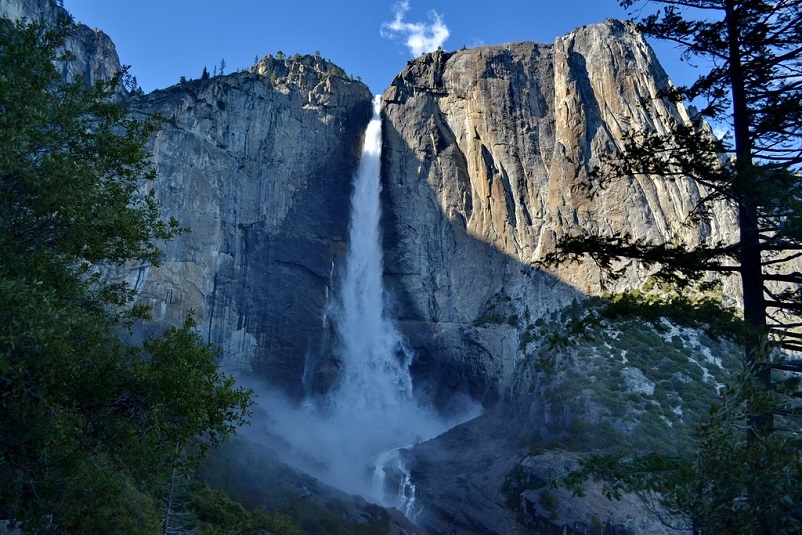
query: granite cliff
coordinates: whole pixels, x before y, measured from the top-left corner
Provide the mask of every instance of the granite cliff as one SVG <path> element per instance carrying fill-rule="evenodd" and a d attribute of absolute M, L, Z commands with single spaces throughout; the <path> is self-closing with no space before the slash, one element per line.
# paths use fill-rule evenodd
<path fill-rule="evenodd" d="M 73 78 L 79 75 L 83 76 L 86 83 L 91 86 L 97 81 L 110 79 L 121 70 L 121 64 L 113 42 L 105 33 L 98 29 L 92 29 L 82 24 L 72 25 L 72 31 L 65 40 L 65 49 L 70 51 L 75 58 L 71 61 L 62 63 L 61 67 L 65 78 Z M 35 0 L 1 0 L 0 5 L 0 15 L 13 19 L 22 19 L 54 26 L 64 20 L 72 20 L 68 11 L 53 1 Z"/>
<path fill-rule="evenodd" d="M 591 261 L 543 270 L 538 264 L 562 236 L 597 230 L 659 242 L 681 237 L 691 243 L 733 239 L 735 215 L 722 206 L 705 225 L 687 226 L 687 214 L 706 192 L 695 182 L 636 175 L 590 195 L 586 186 L 602 154 L 621 149 L 628 131 L 668 130 L 669 121 L 688 122 L 687 109 L 658 96 L 671 83 L 649 46 L 630 24 L 610 20 L 578 29 L 550 44 L 515 43 L 424 55 L 408 63 L 383 96 L 385 104 L 383 170 L 385 221 L 386 280 L 396 296 L 399 322 L 418 354 L 416 368 L 419 387 L 446 409 L 456 393 L 465 393 L 498 410 L 410 450 L 406 458 L 426 507 L 418 519 L 438 533 L 517 531 L 522 523 L 538 532 L 601 533 L 657 533 L 664 529 L 634 503 L 609 513 L 599 493 L 581 504 L 543 490 L 546 481 L 565 467 L 565 456 L 532 454 L 557 443 L 575 449 L 627 444 L 634 448 L 682 448 L 688 428 L 715 398 L 716 384 L 727 373 L 715 347 L 698 346 L 694 334 L 680 334 L 670 325 L 653 332 L 650 327 L 612 326 L 612 336 L 597 347 L 554 349 L 550 343 L 585 296 L 642 286 L 650 274 L 633 262 L 623 280 L 607 281 Z M 737 297 L 737 287 L 728 280 L 726 295 Z M 620 329 L 631 334 L 632 340 L 616 335 Z M 675 354 L 664 353 L 663 348 L 681 347 Z M 700 377 L 686 378 L 689 369 Z"/>
<path fill-rule="evenodd" d="M 257 374 L 299 400 L 304 394 L 305 361 L 326 350 L 326 328 L 322 321 L 334 270 L 345 252 L 351 179 L 357 167 L 364 130 L 370 118 L 372 96 L 365 85 L 347 76 L 341 68 L 315 55 L 280 59 L 267 56 L 247 71 L 188 82 L 142 96 L 120 93 L 120 97 L 135 113 L 160 114 L 166 121 L 150 145 L 159 177 L 145 187 L 157 196 L 167 216 L 174 217 L 190 232 L 164 246 L 164 260 L 160 267 L 134 265 L 108 272 L 107 276 L 125 280 L 137 290 L 137 302 L 151 307 L 156 323 L 140 327 L 138 337 L 167 324 L 178 324 L 191 312 L 205 338 L 221 348 L 223 365 L 231 371 Z M 88 83 L 109 79 L 122 68 L 112 41 L 102 32 L 76 23 L 65 44 L 75 57 L 64 66 L 66 78 L 83 75 Z M 0 15 L 53 23 L 70 15 L 54 2 L 45 0 L 2 0 Z"/>
<path fill-rule="evenodd" d="M 564 265 L 547 272 L 536 267 L 561 236 L 592 230 L 609 234 L 629 232 L 635 237 L 661 242 L 680 235 L 694 243 L 706 239 L 726 239 L 733 228 L 733 214 L 722 210 L 705 226 L 683 227 L 688 212 L 704 192 L 696 183 L 640 176 L 616 182 L 592 197 L 584 187 L 601 154 L 620 149 L 627 131 L 650 129 L 665 131 L 669 120 L 689 121 L 686 109 L 657 96 L 670 82 L 646 41 L 629 24 L 611 20 L 581 28 L 549 44 L 519 43 L 481 47 L 449 53 L 440 50 L 411 61 L 383 95 L 386 104 L 384 174 L 385 179 L 387 279 L 399 298 L 399 319 L 418 349 L 438 398 L 448 398 L 447 388 L 467 389 L 472 396 L 490 403 L 508 383 L 523 355 L 518 346 L 522 327 L 584 295 L 602 292 L 602 275 L 593 263 Z M 646 281 L 647 274 L 633 263 L 627 277 L 603 289 L 607 291 L 636 287 Z"/>
<path fill-rule="evenodd" d="M 656 97 L 670 82 L 649 46 L 629 25 L 613 20 L 575 30 L 551 44 L 516 43 L 426 54 L 409 62 L 384 94 L 383 187 L 386 282 L 394 296 L 397 318 L 418 354 L 415 370 L 418 386 L 444 408 L 454 392 L 466 393 L 491 407 L 510 383 L 522 356 L 518 339 L 526 325 L 580 297 L 601 292 L 601 273 L 591 264 L 568 265 L 546 273 L 536 266 L 560 236 L 589 229 L 624 233 L 659 241 L 681 233 L 693 240 L 724 237 L 734 229 L 732 215 L 723 211 L 701 228 L 681 225 L 702 191 L 692 181 L 667 182 L 645 175 L 618 182 L 593 197 L 583 187 L 602 153 L 619 149 L 628 130 L 666 128 L 666 120 L 687 121 L 686 109 Z M 159 177 L 150 185 L 166 212 L 192 231 L 167 245 L 162 267 L 134 266 L 121 275 L 137 288 L 140 302 L 151 306 L 158 321 L 176 324 L 192 309 L 205 336 L 223 349 L 223 361 L 230 369 L 256 373 L 298 397 L 310 390 L 323 390 L 336 378 L 337 364 L 327 352 L 329 329 L 322 320 L 347 240 L 348 196 L 371 106 L 369 89 L 320 56 L 266 57 L 247 71 L 183 83 L 142 96 L 125 97 L 135 112 L 161 114 L 167 121 L 151 145 Z M 76 56 L 66 74 L 84 73 L 89 82 L 110 77 L 121 68 L 113 43 L 104 33 L 79 24 L 67 44 Z M 52 22 L 68 14 L 53 2 L 38 0 L 3 0 L 2 14 Z M 634 264 L 628 277 L 606 291 L 641 284 L 647 275 Z"/>
<path fill-rule="evenodd" d="M 157 320 L 174 324 L 192 309 L 205 336 L 222 349 L 223 364 L 233 371 L 254 373 L 282 386 L 296 398 L 302 397 L 305 359 L 325 349 L 324 314 L 333 269 L 346 250 L 350 180 L 358 163 L 362 135 L 371 113 L 371 95 L 365 85 L 342 76 L 332 64 L 311 55 L 289 60 L 266 58 L 249 71 L 189 82 L 133 100 L 131 108 L 146 113 L 160 113 L 168 122 L 153 142 L 153 160 L 160 176 L 152 186 L 165 210 L 192 231 L 166 246 L 164 262 L 160 267 L 133 266 L 127 276 L 139 292 L 139 301 L 152 306 Z"/>
<path fill-rule="evenodd" d="M 696 183 L 639 176 L 618 182 L 592 197 L 584 187 L 601 154 L 620 149 L 627 131 L 667 129 L 667 120 L 688 121 L 688 111 L 657 96 L 670 82 L 645 40 L 628 24 L 612 20 L 578 29 L 548 45 L 526 42 L 429 53 L 409 62 L 384 94 L 382 185 L 385 282 L 393 297 L 395 318 L 416 354 L 413 370 L 417 391 L 445 412 L 466 395 L 492 408 L 504 397 L 517 422 L 530 430 L 567 427 L 576 420 L 595 425 L 608 417 L 598 405 L 551 404 L 540 393 L 558 396 L 569 383 L 581 401 L 587 398 L 595 361 L 610 360 L 596 351 L 570 380 L 552 364 L 548 371 L 536 363 L 549 351 L 533 328 L 587 296 L 641 285 L 649 275 L 633 262 L 626 277 L 604 288 L 601 272 L 591 263 L 566 265 L 545 272 L 538 264 L 562 236 L 594 229 L 662 242 L 680 235 L 691 241 L 727 239 L 735 230 L 734 214 L 721 209 L 704 226 L 683 226 L 686 215 L 705 192 Z M 166 123 L 150 144 L 159 177 L 148 186 L 168 214 L 192 230 L 165 246 L 162 266 L 132 265 L 106 275 L 127 280 L 137 291 L 138 302 L 152 307 L 155 323 L 141 328 L 138 336 L 194 314 L 203 335 L 220 349 L 225 368 L 260 377 L 298 400 L 310 393 L 323 393 L 337 378 L 339 366 L 331 351 L 333 331 L 324 319 L 347 245 L 349 196 L 372 103 L 369 89 L 320 56 L 267 57 L 246 71 L 183 83 L 145 95 L 119 95 L 135 113 L 160 114 Z M 499 489 L 520 451 L 506 437 L 491 456 L 489 436 L 499 423 L 488 418 L 414 450 L 409 457 L 433 513 L 426 520 L 437 532 L 457 528 L 491 533 L 493 524 L 518 529 Z M 65 76 L 85 75 L 88 82 L 110 78 L 121 66 L 112 42 L 104 33 L 79 25 L 67 44 L 76 59 L 65 66 Z M 0 15 L 53 22 L 67 13 L 53 2 L 42 0 L 0 0 Z M 620 365 L 613 373 L 627 392 L 640 394 L 670 380 Z M 539 519 L 537 490 L 521 494 L 531 519 Z M 458 464 L 453 449 L 470 438 L 475 449 Z M 478 464 L 496 467 L 474 477 L 458 471 L 479 470 Z M 440 476 L 427 468 L 443 459 Z M 533 457 L 521 470 L 544 464 Z M 496 487 L 491 504 L 482 492 Z"/>

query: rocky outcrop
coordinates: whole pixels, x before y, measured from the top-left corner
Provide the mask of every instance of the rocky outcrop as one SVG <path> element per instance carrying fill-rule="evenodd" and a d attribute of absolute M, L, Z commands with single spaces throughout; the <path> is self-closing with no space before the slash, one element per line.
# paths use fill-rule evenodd
<path fill-rule="evenodd" d="M 679 235 L 693 243 L 709 238 L 725 240 L 734 227 L 732 213 L 721 211 L 706 225 L 683 226 L 690 210 L 705 192 L 691 181 L 642 176 L 616 181 L 593 197 L 587 189 L 590 174 L 602 154 L 621 149 L 627 132 L 648 129 L 667 131 L 669 120 L 688 122 L 685 108 L 659 97 L 659 91 L 671 84 L 649 46 L 630 24 L 610 20 L 604 23 L 582 27 L 550 44 L 516 43 L 426 54 L 408 64 L 385 93 L 384 170 L 388 280 L 398 296 L 401 322 L 420 352 L 427 372 L 438 370 L 436 398 L 448 397 L 441 391 L 450 384 L 488 402 L 508 383 L 521 354 L 518 343 L 519 328 L 583 295 L 598 294 L 602 289 L 602 275 L 593 263 L 565 265 L 547 272 L 536 267 L 561 236 L 589 231 L 610 234 L 627 232 L 638 238 L 663 242 Z M 633 263 L 627 277 L 604 289 L 619 290 L 641 284 L 648 274 Z"/>
<path fill-rule="evenodd" d="M 66 36 L 64 48 L 73 54 L 74 59 L 59 64 L 66 79 L 73 79 L 77 76 L 83 76 L 87 85 L 92 85 L 98 81 L 110 79 L 122 69 L 114 44 L 108 36 L 98 29 L 92 29 L 83 24 L 71 25 L 71 30 Z M 72 20 L 71 15 L 54 1 L 46 0 L 1 0 L 0 5 L 0 15 L 14 20 L 25 19 L 32 22 L 40 22 L 54 27 L 61 21 Z"/>
<path fill-rule="evenodd" d="M 523 534 L 608 535 L 689 533 L 681 529 L 672 529 L 662 524 L 660 517 L 648 511 L 637 496 L 623 493 L 619 500 L 606 499 L 602 484 L 588 482 L 583 486 L 584 497 L 574 496 L 569 489 L 553 484 L 561 477 L 578 468 L 579 455 L 560 450 L 546 451 L 538 441 L 527 442 L 525 429 L 516 428 L 508 414 L 494 409 L 471 421 L 458 426 L 435 438 L 402 452 L 404 463 L 413 476 L 415 492 L 411 515 L 419 525 L 425 526 L 430 534 Z M 663 520 L 673 520 L 663 513 Z"/>

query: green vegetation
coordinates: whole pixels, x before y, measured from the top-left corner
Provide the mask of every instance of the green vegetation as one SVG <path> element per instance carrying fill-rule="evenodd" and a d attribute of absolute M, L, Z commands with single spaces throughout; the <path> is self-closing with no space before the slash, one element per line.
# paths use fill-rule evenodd
<path fill-rule="evenodd" d="M 498 325 L 503 324 L 508 322 L 504 317 L 497 313 L 489 313 L 481 316 L 474 321 L 473 325 L 476 327 L 480 327 L 488 325 Z"/>
<path fill-rule="evenodd" d="M 621 0 L 623 7 L 653 4 L 659 7 L 636 24 L 647 35 L 679 45 L 686 57 L 701 58 L 701 64 L 712 66 L 689 87 L 666 87 L 658 97 L 677 102 L 687 98 L 703 103 L 690 124 L 672 122 L 668 133 L 632 132 L 620 154 L 610 154 L 594 174 L 594 187 L 636 175 L 676 180 L 692 179 L 707 191 L 689 215 L 690 222 L 704 224 L 721 204 L 728 205 L 737 216 L 739 235 L 732 243 L 685 243 L 679 237 L 662 244 L 636 239 L 629 235 L 604 236 L 587 234 L 565 238 L 547 261 L 555 263 L 590 255 L 609 275 L 617 276 L 615 260 L 634 259 L 656 270 L 657 278 L 677 287 L 678 299 L 643 304 L 642 296 L 631 296 L 623 309 L 641 308 L 665 317 L 677 302 L 701 323 L 726 333 L 740 346 L 742 372 L 730 380 L 705 422 L 698 424 L 693 455 L 595 456 L 589 458 L 578 475 L 604 481 L 618 495 L 619 491 L 637 492 L 647 500 L 659 502 L 695 533 L 799 533 L 802 528 L 799 506 L 802 501 L 802 467 L 798 393 L 800 362 L 792 353 L 802 351 L 802 274 L 798 267 L 802 238 L 802 96 L 802 4 L 798 1 L 746 0 Z M 730 312 L 687 298 L 695 292 L 707 290 L 710 273 L 738 275 L 743 297 L 743 322 L 725 318 Z M 672 395 L 698 398 L 700 379 L 692 367 L 673 373 L 671 362 L 659 362 L 660 396 L 669 401 Z M 703 121 L 711 119 L 729 126 L 732 135 L 717 140 Z"/>
<path fill-rule="evenodd" d="M 159 125 L 154 119 L 132 117 L 113 100 L 120 78 L 87 88 L 82 79 L 65 83 L 53 61 L 69 61 L 69 55 L 58 56 L 68 24 L 52 29 L 0 19 L 0 423 L 0 518 L 11 520 L 25 533 L 159 533 L 170 510 L 167 499 L 177 475 L 189 474 L 205 452 L 228 438 L 247 418 L 251 395 L 218 370 L 215 351 L 201 341 L 191 320 L 135 346 L 124 341 L 129 325 L 146 317 L 142 308 L 130 307 L 131 288 L 102 279 L 98 266 L 121 264 L 130 260 L 158 265 L 160 253 L 155 244 L 181 232 L 177 222 L 161 219 L 154 197 L 138 193 L 154 172 L 143 144 Z"/>
<path fill-rule="evenodd" d="M 272 515 L 264 511 L 252 510 L 248 511 L 240 504 L 234 501 L 222 491 L 212 489 L 205 483 L 198 481 L 190 481 L 188 485 L 187 495 L 188 501 L 188 510 L 191 515 L 190 528 L 196 528 L 199 535 L 210 535 L 224 533 L 266 533 L 286 535 L 303 535 L 304 533 L 292 520 L 280 515 Z"/>
<path fill-rule="evenodd" d="M 551 518 L 553 519 L 557 517 L 558 510 L 559 506 L 559 501 L 558 497 L 554 494 L 547 490 L 542 490 L 538 498 L 538 503 L 545 508 Z"/>
<path fill-rule="evenodd" d="M 736 375 L 723 393 L 721 403 L 714 407 L 708 420 L 698 427 L 695 456 L 670 456 L 662 454 L 635 455 L 625 454 L 593 454 L 581 461 L 581 467 L 567 476 L 561 483 L 581 495 L 583 482 L 590 479 L 603 483 L 608 498 L 617 499 L 625 492 L 635 494 L 648 503 L 658 502 L 664 507 L 673 526 L 679 529 L 691 529 L 696 533 L 799 533 L 802 528 L 799 506 L 802 501 L 802 488 L 799 484 L 799 475 L 802 471 L 802 441 L 798 434 L 773 433 L 759 440 L 749 440 L 749 422 L 753 415 L 783 403 L 783 396 L 768 391 L 747 369 Z"/>
<path fill-rule="evenodd" d="M 266 449 L 234 439 L 203 463 L 200 475 L 211 487 L 220 489 L 247 507 L 270 511 L 270 518 L 278 518 L 309 535 L 385 535 L 391 531 L 391 521 L 388 512 L 382 507 L 338 493 L 332 496 L 330 491 L 325 490 L 320 482 L 308 476 L 299 474 L 273 458 Z M 291 535 L 294 531 L 286 531 Z"/>
<path fill-rule="evenodd" d="M 512 298 L 500 292 L 498 292 L 483 305 L 481 314 L 473 323 L 474 327 L 482 327 L 490 325 L 495 325 L 508 324 L 514 327 L 518 326 L 519 319 L 516 313 L 510 311 Z"/>
<path fill-rule="evenodd" d="M 521 336 L 527 355 L 521 371 L 524 378 L 521 384 L 529 396 L 560 410 L 562 416 L 552 421 L 549 432 L 561 446 L 580 451 L 589 449 L 626 448 L 643 451 L 691 452 L 694 426 L 703 421 L 711 405 L 716 403 L 718 391 L 739 366 L 735 344 L 690 327 L 672 323 L 665 319 L 653 321 L 632 315 L 622 316 L 609 312 L 618 306 L 615 300 L 587 299 L 528 326 Z"/>
<path fill-rule="evenodd" d="M 505 500 L 508 507 L 513 510 L 517 510 L 519 507 L 520 495 L 527 490 L 538 490 L 544 488 L 547 483 L 536 477 L 518 462 L 507 475 L 502 486 L 502 491 L 505 496 Z"/>

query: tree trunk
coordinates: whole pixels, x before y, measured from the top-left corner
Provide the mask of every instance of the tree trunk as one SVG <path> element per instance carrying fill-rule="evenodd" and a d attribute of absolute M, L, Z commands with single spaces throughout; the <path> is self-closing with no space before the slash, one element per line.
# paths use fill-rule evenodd
<path fill-rule="evenodd" d="M 767 336 L 766 305 L 763 290 L 764 286 L 758 223 L 758 214 L 753 191 L 757 178 L 753 161 L 749 109 L 745 91 L 746 81 L 742 63 L 740 36 L 741 23 L 735 0 L 725 0 L 725 6 L 733 113 L 733 122 L 736 160 L 735 189 L 737 193 L 740 236 L 740 268 L 744 305 L 744 318 L 748 328 L 745 350 L 745 359 L 752 372 L 766 387 L 770 387 L 770 369 L 765 361 L 766 355 L 762 354 L 766 346 Z M 758 433 L 770 432 L 772 427 L 771 415 L 754 415 L 751 428 Z"/>

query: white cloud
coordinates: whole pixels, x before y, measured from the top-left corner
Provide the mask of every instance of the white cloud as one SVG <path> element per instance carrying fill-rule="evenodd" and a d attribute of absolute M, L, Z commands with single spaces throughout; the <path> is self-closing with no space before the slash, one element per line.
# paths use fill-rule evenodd
<path fill-rule="evenodd" d="M 404 17 L 409 8 L 408 0 L 402 0 L 393 6 L 395 17 L 393 21 L 382 23 L 380 31 L 382 36 L 386 38 L 403 40 L 413 56 L 418 56 L 426 52 L 431 52 L 442 46 L 449 36 L 449 30 L 438 13 L 434 11 L 429 12 L 429 22 L 407 22 Z"/>

